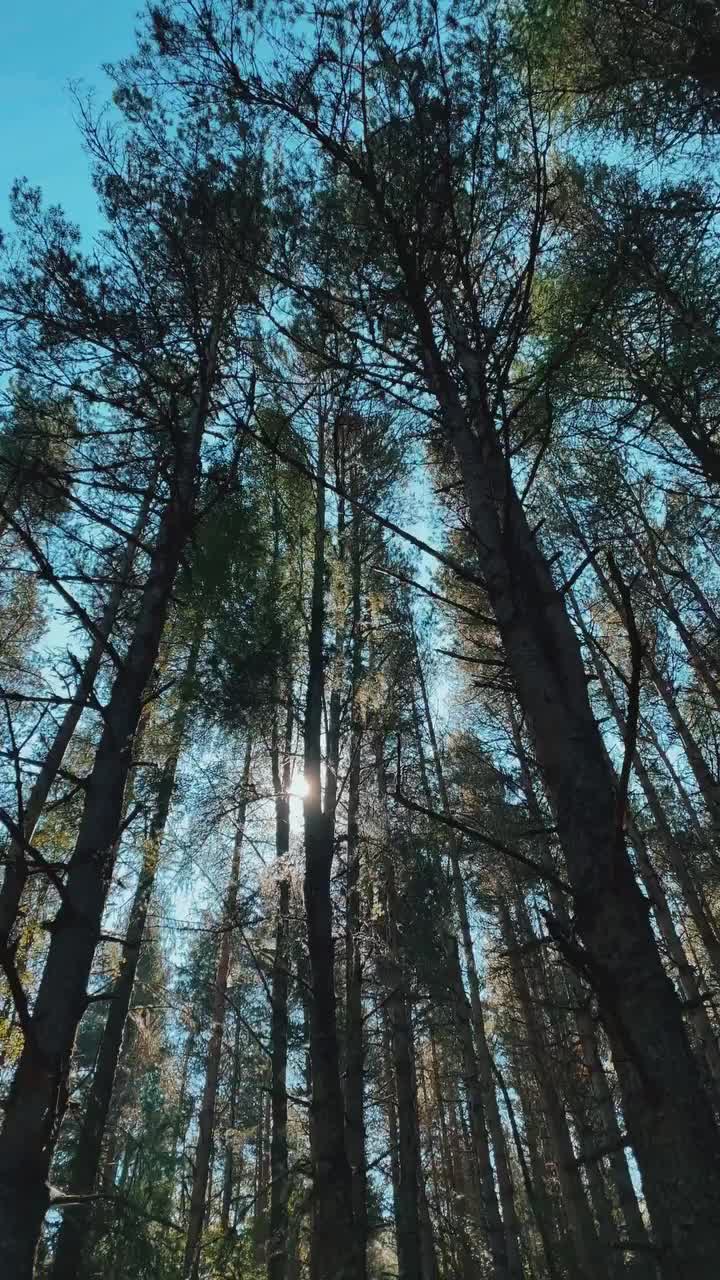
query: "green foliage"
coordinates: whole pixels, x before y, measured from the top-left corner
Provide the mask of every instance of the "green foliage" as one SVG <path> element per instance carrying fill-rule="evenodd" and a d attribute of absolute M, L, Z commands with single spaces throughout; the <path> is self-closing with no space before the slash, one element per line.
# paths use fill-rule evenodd
<path fill-rule="evenodd" d="M 671 143 L 716 136 L 720 127 L 720 28 L 716 7 L 705 0 L 634 0 L 628 4 L 594 4 L 589 0 L 528 0 L 511 8 L 519 55 L 530 62 L 539 87 L 569 109 L 570 115 L 592 129 L 611 127 L 622 135 L 659 150 Z"/>
<path fill-rule="evenodd" d="M 78 432 L 74 407 L 70 396 L 48 396 L 40 392 L 24 379 L 16 379 L 10 388 L 9 407 L 0 417 L 0 492 L 3 504 L 9 515 L 23 517 L 39 525 L 68 509 L 66 491 L 70 482 L 69 464 L 72 443 Z"/>

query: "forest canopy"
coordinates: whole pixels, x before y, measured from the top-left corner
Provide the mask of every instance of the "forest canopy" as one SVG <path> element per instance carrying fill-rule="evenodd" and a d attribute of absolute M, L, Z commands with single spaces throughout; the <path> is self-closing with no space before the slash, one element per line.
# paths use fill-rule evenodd
<path fill-rule="evenodd" d="M 346 4 L 168 0 L 141 13 L 132 53 L 112 66 L 109 103 L 73 91 L 100 229 L 78 225 L 19 174 L 0 251 L 0 1274 L 23 1280 L 715 1280 L 720 1236 L 720 9 L 708 0 L 363 0 Z"/>

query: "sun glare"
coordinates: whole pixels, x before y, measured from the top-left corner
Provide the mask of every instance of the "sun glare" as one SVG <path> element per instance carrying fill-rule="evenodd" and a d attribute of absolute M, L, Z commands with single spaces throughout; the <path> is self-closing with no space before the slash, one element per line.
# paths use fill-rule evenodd
<path fill-rule="evenodd" d="M 305 778 L 299 773 L 292 781 L 289 788 L 289 793 L 292 797 L 302 799 L 306 798 L 309 793 L 309 785 Z"/>

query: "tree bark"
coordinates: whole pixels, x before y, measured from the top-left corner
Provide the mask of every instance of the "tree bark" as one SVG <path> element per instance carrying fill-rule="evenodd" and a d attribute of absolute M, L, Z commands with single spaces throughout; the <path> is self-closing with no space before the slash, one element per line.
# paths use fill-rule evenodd
<path fill-rule="evenodd" d="M 194 510 L 200 446 L 209 405 L 210 379 L 205 378 L 189 428 L 177 437 L 179 460 L 169 502 L 163 514 L 129 649 L 114 681 L 93 766 L 86 785 L 85 800 L 76 843 L 65 881 L 63 898 L 52 929 L 49 949 L 24 1046 L 8 1098 L 0 1147 L 0 1269 L 20 1280 L 30 1278 L 41 1225 L 49 1200 L 47 1173 L 67 1099 L 67 1076 L 76 1030 L 86 1004 L 86 990 L 113 868 L 113 852 L 117 841 L 134 736 L 142 710 L 143 699 L 158 653 L 182 551 L 189 533 Z"/>
<path fill-rule="evenodd" d="M 221 1210 L 221 1230 L 227 1234 L 230 1229 L 230 1221 L 236 1172 L 233 1146 L 234 1134 L 229 1144 L 226 1137 Z M 240 1066 L 240 1021 L 236 1018 L 233 1050 L 232 1069 L 229 1104 L 229 1130 L 234 1131 L 236 1123 L 237 1103 L 237 1089 Z"/>
<path fill-rule="evenodd" d="M 417 1102 L 415 1095 L 408 996 L 397 930 L 398 905 L 392 864 L 387 857 L 385 869 L 385 913 L 387 956 L 382 977 L 389 1025 L 397 1114 L 398 1138 L 398 1174 L 396 1216 L 396 1231 L 399 1280 L 423 1280 L 420 1213 L 418 1177 L 420 1160 L 419 1153 Z"/>
<path fill-rule="evenodd" d="M 449 935 L 446 940 L 449 985 L 453 1008 L 455 1025 L 460 1044 L 463 1067 L 463 1078 L 468 1104 L 471 1140 L 477 1175 L 482 1228 L 485 1235 L 492 1262 L 493 1273 L 497 1280 L 505 1280 L 510 1274 L 506 1249 L 506 1243 L 497 1198 L 485 1118 L 484 1101 L 480 1083 L 471 1026 L 470 1006 L 464 989 L 456 939 Z"/>
<path fill-rule="evenodd" d="M 617 795 L 598 727 L 590 707 L 579 644 L 535 536 L 530 529 L 487 410 L 482 368 L 476 354 L 460 345 L 460 360 L 479 407 L 471 423 L 436 348 L 429 315 L 422 309 L 426 322 L 421 334 L 430 384 L 438 397 L 462 475 L 480 566 L 521 705 L 526 713 L 551 802 L 573 892 L 575 924 L 588 977 L 595 989 L 621 1083 L 626 1120 L 643 1177 L 646 1197 L 661 1254 L 665 1280 L 674 1280 L 695 1265 L 699 1280 L 711 1275 L 709 1241 L 720 1233 L 720 1137 L 683 1024 L 680 1003 L 662 966 L 648 918 L 648 907 L 637 884 L 617 820 Z"/>
<path fill-rule="evenodd" d="M 654 1265 L 643 1256 L 642 1250 L 649 1246 L 646 1228 L 641 1214 L 627 1161 L 617 1114 L 598 1047 L 596 1031 L 590 1010 L 588 994 L 576 972 L 568 967 L 567 981 L 574 1008 L 574 1016 L 583 1056 L 602 1128 L 604 1141 L 611 1150 L 609 1160 L 628 1239 L 642 1246 L 634 1273 L 640 1280 L 644 1275 L 648 1280 L 655 1275 Z M 519 723 L 509 698 L 508 711 L 515 751 L 519 763 L 521 784 L 532 823 L 541 827 L 545 819 L 536 794 Z M 570 921 L 563 896 L 557 885 L 549 884 L 548 895 L 554 914 L 563 927 L 570 928 Z"/>
<path fill-rule="evenodd" d="M 345 1082 L 345 1140 L 351 1170 L 353 1211 L 358 1247 L 360 1280 L 364 1280 L 367 1273 L 367 1173 L 366 1169 L 364 1087 L 365 1061 L 363 1006 L 363 964 L 360 939 L 362 917 L 360 885 L 361 851 L 359 822 L 363 728 L 358 696 L 362 672 L 363 637 L 361 628 L 362 598 L 360 531 L 359 524 L 360 517 L 357 513 L 353 520 L 351 534 L 352 620 L 351 693 L 351 732 L 348 783 L 346 914 L 345 940 L 346 988 L 345 1051 L 346 1059 Z"/>
<path fill-rule="evenodd" d="M 558 1280 L 559 1249 L 555 1247 L 552 1231 L 552 1218 L 545 1195 L 543 1177 L 533 1179 L 525 1153 L 515 1114 L 515 1109 L 501 1069 L 498 1065 L 494 1064 L 495 1069 L 509 1119 L 518 1161 L 522 1174 L 527 1202 L 534 1219 L 543 1250 L 544 1262 L 550 1280 Z M 531 1160 L 537 1160 L 536 1144 L 531 1142 Z"/>
<path fill-rule="evenodd" d="M 330 884 L 334 850 L 331 825 L 334 815 L 322 811 L 321 746 L 324 679 L 325 492 L 324 425 L 321 421 L 318 436 L 319 453 L 316 501 L 315 545 L 308 658 L 309 663 L 304 732 L 304 767 L 307 792 L 304 802 L 305 856 L 304 893 L 311 977 L 310 1040 L 312 1090 L 310 1134 L 313 1183 L 310 1265 L 310 1280 L 357 1280 L 359 1273 L 352 1207 L 351 1173 L 344 1140 L 344 1101 L 341 1089 L 335 991 L 335 962 Z"/>
<path fill-rule="evenodd" d="M 270 1153 L 271 1182 L 268 1251 L 268 1280 L 286 1280 L 288 1245 L 288 1184 L 287 1093 L 289 950 L 289 920 L 290 886 L 286 862 L 290 845 L 290 818 L 289 795 L 293 725 L 292 682 L 288 678 L 285 693 L 287 699 L 282 760 L 280 756 L 280 739 L 277 708 L 273 715 L 271 758 L 276 820 L 276 856 L 280 870 L 277 891 L 278 899 L 271 984 L 272 1009 L 271 1018 L 271 1088 L 272 1122 Z"/>
<path fill-rule="evenodd" d="M 720 982 L 720 947 L 714 921 L 710 917 L 693 879 L 691 871 L 677 847 L 677 842 L 668 822 L 663 805 L 640 754 L 636 752 L 634 760 L 634 768 L 669 862 L 674 872 L 692 917 L 717 977 Z M 592 663 L 605 699 L 621 735 L 626 735 L 626 718 L 617 701 L 590 634 L 585 625 L 579 609 L 572 600 L 575 615 L 588 647 Z"/>
<path fill-rule="evenodd" d="M 448 1226 L 450 1217 L 448 1206 L 448 1186 L 444 1178 L 441 1179 L 435 1148 L 435 1143 L 432 1126 L 432 1114 L 424 1070 L 422 1070 L 419 1078 L 426 1120 L 424 1127 L 426 1134 L 431 1173 L 431 1182 L 433 1193 L 433 1204 L 436 1221 L 436 1230 L 442 1263 L 442 1275 L 447 1274 L 450 1265 L 447 1243 Z M 445 1220 L 444 1222 L 442 1205 L 443 1193 L 446 1203 Z M 389 1049 L 386 1044 L 386 1061 L 390 1058 Z"/>
<path fill-rule="evenodd" d="M 120 559 L 117 580 L 108 597 L 74 691 L 73 700 L 67 708 L 36 777 L 24 808 L 22 828 L 23 840 L 30 843 L 81 716 L 89 702 L 106 648 L 137 552 L 137 540 L 146 522 L 154 494 L 153 486 L 157 473 L 156 469 L 148 483 L 134 528 Z M 9 843 L 6 857 L 7 861 L 0 897 L 0 951 L 8 946 L 16 921 L 28 875 L 28 858 L 23 841 L 14 837 Z"/>
<path fill-rule="evenodd" d="M 171 747 L 162 770 L 153 814 L 138 881 L 130 914 L 119 975 L 111 998 L 110 1009 L 101 1040 L 68 1182 L 72 1194 L 89 1195 L 94 1191 L 99 1171 L 102 1146 L 134 983 L 166 824 L 171 804 L 178 761 L 187 721 L 187 698 L 183 694 L 170 733 Z M 80 1271 L 90 1213 L 89 1205 L 77 1205 L 64 1211 L 62 1224 L 56 1240 L 51 1280 L 75 1280 Z M 200 646 L 199 632 L 192 643 L 185 674 L 185 689 L 193 678 Z"/>
<path fill-rule="evenodd" d="M 597 1236 L 579 1173 L 562 1104 L 557 1092 L 523 963 L 519 953 L 519 942 L 508 906 L 503 902 L 500 906 L 500 916 L 504 943 L 509 954 L 513 983 L 523 1016 L 553 1150 L 563 1199 L 577 1261 L 577 1275 L 585 1280 L 604 1280 L 608 1273 L 600 1250 Z"/>
<path fill-rule="evenodd" d="M 505 1137 L 498 1106 L 493 1076 L 492 1062 L 486 1035 L 479 980 L 467 908 L 465 889 L 461 871 L 457 840 L 451 840 L 449 847 L 453 890 L 460 928 L 469 986 L 477 1072 L 482 1095 L 482 1106 L 491 1138 L 502 1213 L 508 1280 L 522 1280 L 523 1273 L 520 1249 L 520 1236 L 515 1203 L 514 1190 Z M 413 634 L 419 682 L 439 792 L 444 812 L 452 813 L 435 732 L 422 664 L 413 626 Z"/>

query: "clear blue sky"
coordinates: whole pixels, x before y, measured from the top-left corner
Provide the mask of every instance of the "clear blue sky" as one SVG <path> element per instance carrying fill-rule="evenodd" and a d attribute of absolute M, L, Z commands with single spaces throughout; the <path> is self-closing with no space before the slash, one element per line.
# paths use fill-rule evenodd
<path fill-rule="evenodd" d="M 63 204 L 69 215 L 87 231 L 96 225 L 93 194 L 88 177 L 87 163 L 73 120 L 73 105 L 67 88 L 70 81 L 81 81 L 96 89 L 99 99 L 107 98 L 110 84 L 101 69 L 103 63 L 115 60 L 132 51 L 138 13 L 143 7 L 143 0 L 4 0 L 0 22 L 0 227 L 8 225 L 8 194 L 14 178 L 23 176 L 42 188 L 50 202 Z"/>

